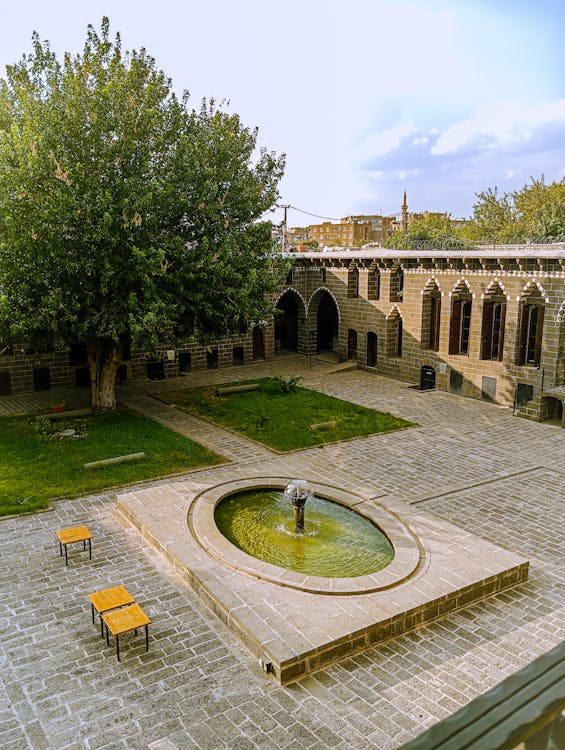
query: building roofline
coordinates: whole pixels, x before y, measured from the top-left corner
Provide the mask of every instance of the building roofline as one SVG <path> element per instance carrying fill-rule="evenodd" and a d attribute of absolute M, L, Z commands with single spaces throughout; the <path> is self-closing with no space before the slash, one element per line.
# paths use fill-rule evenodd
<path fill-rule="evenodd" d="M 384 248 L 378 245 L 366 245 L 361 248 L 329 248 L 323 251 L 287 252 L 285 256 L 293 258 L 324 259 L 332 258 L 341 259 L 350 259 L 354 258 L 365 259 L 376 258 L 400 260 L 404 259 L 477 258 L 541 258 L 565 260 L 565 242 L 544 244 L 488 245 L 478 245 L 471 249 L 461 250 L 443 250 L 439 249 L 413 250 L 403 250 Z"/>

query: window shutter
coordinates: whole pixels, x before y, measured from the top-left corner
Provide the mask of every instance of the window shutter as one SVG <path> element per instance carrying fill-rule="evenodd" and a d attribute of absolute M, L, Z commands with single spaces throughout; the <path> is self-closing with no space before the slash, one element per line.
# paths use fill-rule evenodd
<path fill-rule="evenodd" d="M 528 332 L 528 312 L 526 304 L 524 302 L 520 302 L 519 309 L 519 349 L 518 356 L 519 354 L 518 364 L 525 364 L 526 360 L 526 355 Z"/>
<path fill-rule="evenodd" d="M 490 299 L 485 299 L 483 303 L 483 313 L 481 337 L 481 352 L 480 357 L 485 360 L 491 358 L 492 342 L 493 304 Z"/>
<path fill-rule="evenodd" d="M 460 349 L 460 337 L 461 315 L 461 299 L 454 299 L 452 305 L 452 311 L 450 324 L 449 347 L 449 354 L 458 354 Z"/>
<path fill-rule="evenodd" d="M 433 307 L 434 321 L 434 338 L 432 344 L 433 351 L 439 351 L 440 328 L 441 312 L 441 298 L 435 298 L 435 303 Z"/>
<path fill-rule="evenodd" d="M 498 360 L 502 362 L 503 356 L 504 341 L 505 331 L 506 303 L 501 303 L 500 324 L 499 339 L 498 356 Z"/>
<path fill-rule="evenodd" d="M 540 306 L 539 305 L 538 310 L 535 347 L 534 362 L 536 366 L 540 364 L 541 359 L 541 355 L 543 332 L 544 313 L 545 311 L 544 307 Z"/>

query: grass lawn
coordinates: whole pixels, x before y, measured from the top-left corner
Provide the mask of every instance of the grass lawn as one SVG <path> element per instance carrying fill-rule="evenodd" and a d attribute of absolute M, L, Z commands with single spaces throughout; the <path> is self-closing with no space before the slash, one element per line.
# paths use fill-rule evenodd
<path fill-rule="evenodd" d="M 299 386 L 292 392 L 283 392 L 280 379 L 266 378 L 256 381 L 261 385 L 259 390 L 221 396 L 215 395 L 218 386 L 159 394 L 161 399 L 233 430 L 279 451 L 287 451 L 414 426 L 414 424 L 397 417 L 325 395 Z M 313 430 L 309 425 L 336 421 L 336 427 Z"/>
<path fill-rule="evenodd" d="M 223 460 L 214 453 L 142 416 L 124 409 L 109 413 L 105 413 L 86 418 L 38 422 L 32 416 L 0 418 L 0 516 L 47 508 L 51 498 L 77 496 L 95 492 L 111 487 L 192 469 L 201 466 L 219 463 Z M 137 452 L 145 452 L 145 458 L 137 461 L 89 469 L 82 468 L 84 463 Z M 65 429 L 75 429 L 79 437 L 56 438 L 50 435 Z"/>

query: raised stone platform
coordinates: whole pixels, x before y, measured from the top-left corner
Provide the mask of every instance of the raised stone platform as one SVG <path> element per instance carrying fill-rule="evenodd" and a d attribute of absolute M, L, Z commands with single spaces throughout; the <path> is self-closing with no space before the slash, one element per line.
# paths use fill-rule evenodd
<path fill-rule="evenodd" d="M 375 573 L 375 579 L 362 587 L 356 579 L 318 579 L 265 568 L 266 564 L 245 555 L 218 537 L 210 521 L 210 509 L 225 496 L 253 487 L 284 486 L 292 477 L 247 477 L 235 468 L 233 481 L 218 483 L 210 476 L 207 482 L 182 481 L 118 495 L 117 510 L 165 558 L 179 576 L 189 583 L 281 684 L 293 681 L 338 659 L 360 651 L 527 579 L 529 561 L 402 502 L 382 504 L 369 496 L 354 495 L 314 483 L 314 489 L 345 504 L 361 505 L 389 536 L 397 552 L 396 568 Z M 332 580 L 340 582 L 332 591 Z"/>

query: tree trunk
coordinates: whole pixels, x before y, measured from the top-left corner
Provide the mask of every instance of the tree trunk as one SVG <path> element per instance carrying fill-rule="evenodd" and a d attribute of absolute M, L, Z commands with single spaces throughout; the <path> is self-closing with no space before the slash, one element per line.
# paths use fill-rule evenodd
<path fill-rule="evenodd" d="M 88 348 L 88 358 L 91 386 L 91 405 L 94 410 L 110 410 L 116 407 L 115 385 L 117 372 L 122 360 L 121 352 L 115 344 L 106 342 L 94 341 Z"/>

